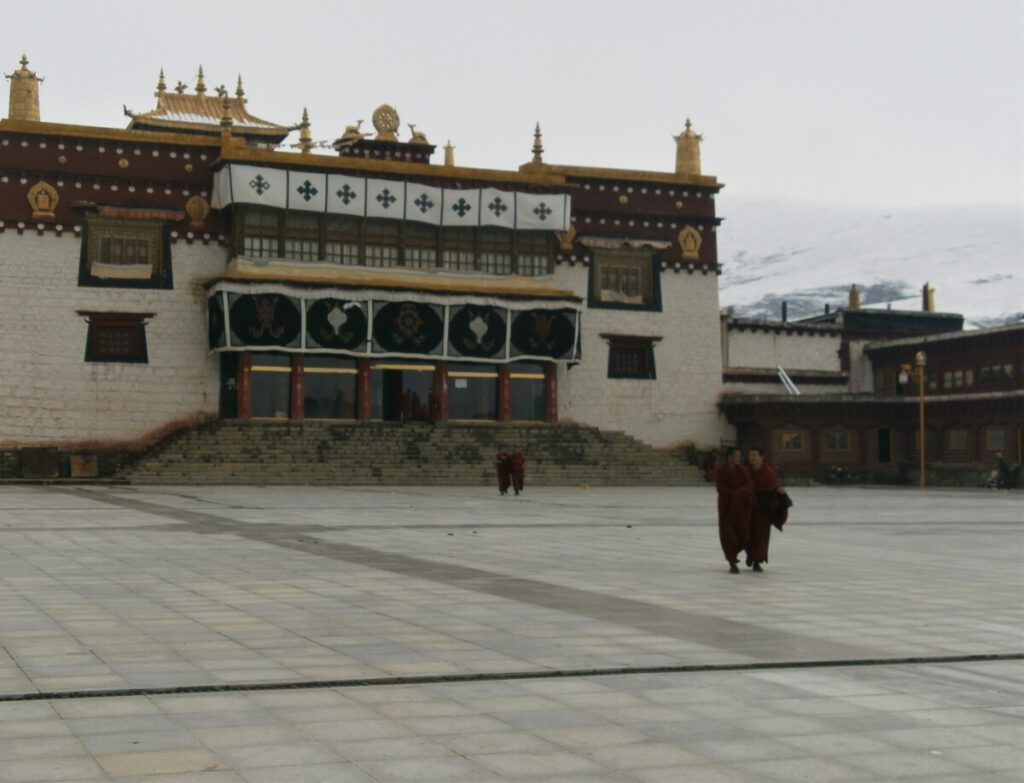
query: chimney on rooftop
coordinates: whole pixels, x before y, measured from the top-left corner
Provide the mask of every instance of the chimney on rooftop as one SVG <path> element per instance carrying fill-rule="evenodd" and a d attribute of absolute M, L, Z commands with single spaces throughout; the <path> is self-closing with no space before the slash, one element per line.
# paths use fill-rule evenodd
<path fill-rule="evenodd" d="M 935 297 L 934 299 L 935 289 L 926 282 L 922 289 L 922 310 L 925 312 L 935 312 Z"/>

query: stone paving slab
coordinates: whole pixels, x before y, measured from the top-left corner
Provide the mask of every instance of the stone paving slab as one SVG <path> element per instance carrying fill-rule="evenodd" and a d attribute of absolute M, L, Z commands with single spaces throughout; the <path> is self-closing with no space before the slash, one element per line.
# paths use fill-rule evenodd
<path fill-rule="evenodd" d="M 27 487 L 0 488 L 0 699 L 40 693 L 55 698 L 0 702 L 0 781 L 65 780 L 333 781 L 466 780 L 650 781 L 663 780 L 1020 780 L 1024 771 L 1024 663 L 1024 513 L 1024 496 L 1012 492 L 800 487 L 787 530 L 774 536 L 766 573 L 729 576 L 717 544 L 713 491 L 704 487 L 642 489 L 531 489 L 521 498 L 502 498 L 481 488 Z M 226 693 L 153 693 L 195 686 L 231 686 Z M 677 670 L 598 677 L 588 671 L 645 668 Z M 131 691 L 98 698 L 57 698 L 68 691 Z M 420 684 L 372 684 L 376 678 L 422 677 Z M 553 675 L 568 669 L 576 675 L 517 681 L 501 675 Z M 276 683 L 308 683 L 296 690 L 258 690 Z M 955 662 L 884 663 L 952 656 Z M 482 681 L 438 682 L 444 676 L 488 678 Z M 743 671 L 697 671 L 727 664 Z"/>

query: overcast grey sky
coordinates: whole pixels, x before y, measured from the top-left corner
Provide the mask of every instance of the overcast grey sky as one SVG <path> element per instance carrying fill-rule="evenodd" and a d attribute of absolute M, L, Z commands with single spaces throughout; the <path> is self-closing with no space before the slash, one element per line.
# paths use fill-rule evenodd
<path fill-rule="evenodd" d="M 137 111 L 152 109 L 158 72 L 163 66 L 170 87 L 180 79 L 194 86 L 196 68 L 202 63 L 210 87 L 243 77 L 251 113 L 284 124 L 296 123 L 307 105 L 316 139 L 334 140 L 348 122 L 368 118 L 385 101 L 398 107 L 405 137 L 411 121 L 439 146 L 452 139 L 458 164 L 509 169 L 529 160 L 534 122 L 541 121 L 547 162 L 663 170 L 674 168 L 674 135 L 690 116 L 703 141 L 704 172 L 718 176 L 732 194 L 769 194 L 824 202 L 900 206 L 948 203 L 1024 203 L 1024 0 L 632 0 L 460 0 L 376 3 L 250 0 L 246 2 L 58 0 L 42 3 L 0 0 L 0 70 L 12 73 L 23 50 L 45 82 L 40 90 L 43 120 L 124 128 L 123 104 Z"/>

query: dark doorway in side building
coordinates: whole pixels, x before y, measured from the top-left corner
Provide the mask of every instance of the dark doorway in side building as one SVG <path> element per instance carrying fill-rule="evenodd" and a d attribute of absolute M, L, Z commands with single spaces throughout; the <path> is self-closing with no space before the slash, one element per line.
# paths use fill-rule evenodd
<path fill-rule="evenodd" d="M 878 429 L 877 460 L 879 464 L 890 464 L 892 460 L 891 447 L 891 430 L 887 428 Z"/>
<path fill-rule="evenodd" d="M 371 364 L 371 418 L 389 421 L 429 421 L 428 406 L 434 380 L 434 364 L 402 361 L 383 361 Z"/>

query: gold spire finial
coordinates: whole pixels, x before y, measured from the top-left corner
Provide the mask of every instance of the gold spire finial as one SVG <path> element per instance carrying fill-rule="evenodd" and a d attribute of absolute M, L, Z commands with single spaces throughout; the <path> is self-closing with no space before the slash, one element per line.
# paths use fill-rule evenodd
<path fill-rule="evenodd" d="M 538 121 L 535 128 L 534 135 L 534 143 L 532 148 L 533 156 L 532 163 L 537 164 L 543 164 L 542 156 L 544 149 L 542 145 L 542 140 L 541 129 Z"/>
<path fill-rule="evenodd" d="M 692 123 L 688 117 L 685 122 L 684 132 L 674 138 L 677 146 L 676 157 L 676 174 L 686 176 L 701 175 L 700 155 L 700 143 L 703 137 L 692 130 Z"/>
<path fill-rule="evenodd" d="M 307 108 L 305 106 L 303 110 L 302 120 L 299 126 L 300 131 L 299 142 L 299 148 L 302 153 L 308 153 L 312 151 L 313 141 L 310 129 L 310 122 Z"/>
<path fill-rule="evenodd" d="M 220 95 L 221 99 L 222 111 L 221 122 L 222 130 L 226 129 L 230 134 L 230 129 L 233 124 L 233 120 L 231 116 L 231 99 L 229 98 L 226 89 Z"/>
<path fill-rule="evenodd" d="M 204 94 L 206 91 L 203 68 L 200 64 L 198 71 L 196 86 L 195 90 L 197 94 Z"/>
<path fill-rule="evenodd" d="M 161 67 L 158 80 L 157 89 L 155 95 L 159 97 L 166 91 L 167 87 L 165 80 L 165 76 L 163 68 Z"/>
<path fill-rule="evenodd" d="M 44 80 L 27 68 L 28 62 L 27 55 L 23 53 L 20 62 L 21 67 L 13 73 L 5 76 L 10 82 L 9 104 L 8 119 L 40 122 L 39 105 L 39 84 Z"/>
<path fill-rule="evenodd" d="M 238 99 L 243 100 L 245 95 L 242 82 L 242 78 L 239 73 L 237 80 L 237 82 L 235 94 Z"/>
<path fill-rule="evenodd" d="M 444 166 L 453 167 L 455 166 L 454 153 L 454 147 L 449 139 L 444 147 Z"/>

